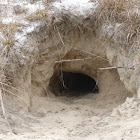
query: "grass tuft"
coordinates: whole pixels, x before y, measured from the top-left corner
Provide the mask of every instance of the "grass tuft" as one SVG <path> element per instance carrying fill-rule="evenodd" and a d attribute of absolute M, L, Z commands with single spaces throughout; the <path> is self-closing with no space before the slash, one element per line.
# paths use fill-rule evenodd
<path fill-rule="evenodd" d="M 44 10 L 38 10 L 34 13 L 26 17 L 27 20 L 32 21 L 43 20 L 47 19 L 45 18 L 48 17 L 48 12 L 45 8 Z"/>
<path fill-rule="evenodd" d="M 1 38 L 0 39 L 3 44 L 3 46 L 8 47 L 6 48 L 10 48 L 14 46 L 15 40 L 16 25 L 17 24 L 7 24 L 9 25 L 4 25 L 1 29 L 2 34 L 3 32 L 3 37 Z"/>
<path fill-rule="evenodd" d="M 118 29 L 120 29 L 124 34 L 125 39 L 126 37 L 125 44 L 127 39 L 127 44 L 129 42 L 138 36 L 140 32 L 140 11 L 139 13 L 140 7 L 140 3 L 139 5 L 138 0 L 99 0 L 99 5 L 96 11 L 97 13 L 97 22 L 105 22 L 113 24 L 119 23 L 120 25 Z M 122 38 L 123 40 L 123 37 Z"/>
<path fill-rule="evenodd" d="M 133 0 L 99 0 L 99 11 L 101 15 L 99 15 L 103 18 L 112 22 L 123 22 L 129 19 L 130 13 L 133 12 L 134 9 L 138 8 L 138 5 L 136 0 L 131 1 Z"/>

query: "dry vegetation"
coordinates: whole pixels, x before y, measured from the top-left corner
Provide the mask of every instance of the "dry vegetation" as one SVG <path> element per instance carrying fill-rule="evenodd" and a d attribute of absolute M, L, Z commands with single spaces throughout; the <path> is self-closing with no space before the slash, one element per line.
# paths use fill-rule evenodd
<path fill-rule="evenodd" d="M 19 27 L 24 25 L 17 23 L 3 24 L 1 21 L 0 24 L 0 85 L 1 89 L 4 89 L 4 84 L 5 86 L 4 82 L 6 77 L 4 76 L 5 66 L 7 65 L 8 55 L 8 54 L 10 50 L 14 45 L 16 41 L 15 38 L 15 34 L 18 30 L 18 26 Z"/>
<path fill-rule="evenodd" d="M 97 18 L 97 23 L 99 26 L 101 22 L 102 23 L 106 22 L 112 24 L 112 25 L 117 23 L 121 25 L 114 30 L 114 33 L 116 30 L 120 32 L 121 36 L 122 34 L 122 39 L 125 45 L 126 44 L 131 44 L 135 41 L 139 42 L 138 41 L 140 30 L 140 11 L 139 13 L 140 7 L 140 2 L 139 4 L 138 0 L 99 0 L 99 5 L 97 9 L 96 8 Z M 46 1 L 45 3 L 45 7 L 47 7 L 43 10 L 38 9 L 36 12 L 26 17 L 27 20 L 32 21 L 38 21 L 36 20 L 43 21 L 47 21 L 47 18 L 50 16 L 48 12 L 48 1 Z M 121 34 L 121 31 L 122 32 L 124 33 Z M 119 38 L 121 38 L 120 36 Z"/>
<path fill-rule="evenodd" d="M 10 122 L 9 124 L 8 118 L 6 113 L 8 113 L 5 110 L 5 92 L 9 92 L 10 91 L 6 90 L 5 86 L 11 86 L 7 83 L 6 82 L 6 77 L 4 73 L 5 73 L 5 67 L 8 63 L 7 64 L 8 58 L 8 54 L 10 50 L 14 45 L 16 40 L 15 39 L 15 34 L 18 26 L 20 26 L 20 25 L 15 23 L 11 23 L 6 25 L 1 22 L 0 23 L 0 35 L 1 33 L 0 40 L 0 109 L 2 113 L 4 118 L 5 118 L 7 124 L 11 131 L 11 132 L 15 134 L 11 127 Z M 12 93 L 11 91 L 10 94 L 15 95 L 13 96 L 17 96 Z"/>
<path fill-rule="evenodd" d="M 0 38 L 1 43 L 2 41 L 3 47 L 7 47 L 9 49 L 14 46 L 16 40 L 15 39 L 15 33 L 18 32 L 23 32 L 19 29 L 17 28 L 25 25 L 18 23 L 14 22 L 16 23 L 12 23 L 5 25 L 1 22 L 0 23 L 0 31 L 2 34 L 2 36 Z"/>
<path fill-rule="evenodd" d="M 4 26 L 4 29 L 3 27 L 2 31 L 4 37 L 0 40 L 2 40 L 3 46 L 10 48 L 13 47 L 14 43 L 15 43 L 15 39 L 13 38 L 15 38 L 15 34 L 16 28 L 14 24 L 10 24 L 6 26 Z"/>
<path fill-rule="evenodd" d="M 138 0 L 100 0 L 99 2 L 99 6 L 97 12 L 97 18 L 99 22 L 102 21 L 104 22 L 105 21 L 112 24 L 112 25 L 117 23 L 121 25 L 117 28 L 120 30 L 125 34 L 126 42 L 124 43 L 130 43 L 131 40 L 136 41 L 137 37 L 139 36 L 140 30 L 140 14 L 139 9 L 140 11 L 140 2 L 139 4 Z"/>
<path fill-rule="evenodd" d="M 48 0 L 44 0 L 44 3 L 45 9 L 39 9 L 34 13 L 31 14 L 26 17 L 27 20 L 32 21 L 38 21 L 36 20 L 42 21 L 46 21 L 46 20 L 49 15 L 48 11 L 49 7 L 49 5 L 50 1 Z"/>
<path fill-rule="evenodd" d="M 136 0 L 135 1 L 129 0 L 100 0 L 99 3 L 99 8 L 101 12 L 100 14 L 102 15 L 99 15 L 103 18 L 112 22 L 120 22 L 118 23 L 124 22 L 129 20 L 130 21 L 134 13 L 136 14 L 136 9 L 138 8 L 138 4 Z"/>
<path fill-rule="evenodd" d="M 45 20 L 48 16 L 48 13 L 46 9 L 42 10 L 38 10 L 34 13 L 26 17 L 27 19 L 27 20 L 31 21 L 35 21 L 40 20 L 41 21 Z"/>

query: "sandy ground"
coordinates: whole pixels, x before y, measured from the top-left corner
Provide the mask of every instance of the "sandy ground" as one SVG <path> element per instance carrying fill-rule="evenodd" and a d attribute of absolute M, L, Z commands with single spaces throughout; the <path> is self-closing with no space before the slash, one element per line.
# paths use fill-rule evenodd
<path fill-rule="evenodd" d="M 18 135 L 11 134 L 9 128 L 6 124 L 4 118 L 0 118 L 0 140 L 32 140 L 30 139 L 37 140 L 127 140 L 131 139 L 132 140 L 136 140 L 140 139 L 140 114 L 138 110 L 139 106 L 137 99 L 133 98 L 127 98 L 126 102 L 125 101 L 126 97 L 117 97 L 116 94 L 112 94 L 109 96 L 105 96 L 107 95 L 102 93 L 96 94 L 90 93 L 90 94 L 78 97 L 70 97 L 72 98 L 64 97 L 34 97 L 34 99 L 32 111 L 28 114 L 15 108 L 16 107 L 7 110 L 8 114 L 8 119 L 10 123 L 12 128 Z M 130 103 L 135 102 L 135 105 Z M 115 110 L 112 112 L 113 108 Z M 119 106 L 121 104 L 123 105 Z"/>

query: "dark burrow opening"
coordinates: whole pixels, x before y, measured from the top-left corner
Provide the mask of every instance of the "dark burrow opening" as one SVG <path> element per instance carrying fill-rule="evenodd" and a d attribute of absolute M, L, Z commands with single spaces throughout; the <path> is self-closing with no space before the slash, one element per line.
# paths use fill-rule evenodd
<path fill-rule="evenodd" d="M 59 96 L 79 96 L 84 95 L 90 93 L 98 93 L 99 91 L 98 87 L 95 80 L 88 76 L 81 73 L 65 72 L 59 72 L 61 73 L 54 74 L 51 79 L 49 84 L 50 90 L 54 95 Z"/>

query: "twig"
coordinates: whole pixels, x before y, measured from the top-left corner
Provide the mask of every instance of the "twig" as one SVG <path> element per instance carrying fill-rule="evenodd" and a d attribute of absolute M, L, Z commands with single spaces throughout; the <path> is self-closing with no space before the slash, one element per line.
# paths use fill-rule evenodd
<path fill-rule="evenodd" d="M 88 58 L 79 59 L 75 59 L 67 60 L 55 61 L 53 62 L 56 63 L 69 62 L 77 61 L 88 60 L 93 59 L 92 57 L 91 57 L 86 57 Z"/>
<path fill-rule="evenodd" d="M 86 57 L 88 58 L 77 59 L 73 59 L 65 60 L 56 61 L 52 61 L 50 62 L 53 63 L 60 63 L 67 62 L 80 61 L 93 59 L 93 57 Z M 45 62 L 49 62 L 51 61 L 45 61 L 44 64 Z"/>
<path fill-rule="evenodd" d="M 20 99 L 22 102 L 23 99 L 12 92 L 8 90 L 7 91 L 4 87 L 2 90 L 9 93 L 10 94 L 11 94 L 16 97 Z"/>
<path fill-rule="evenodd" d="M 65 43 L 64 45 L 64 41 L 63 41 L 58 29 L 57 25 L 56 28 L 56 29 L 60 39 L 65 49 L 65 50 L 67 54 L 67 49 Z"/>
<path fill-rule="evenodd" d="M 103 70 L 116 69 L 121 68 L 134 69 L 134 67 L 129 68 L 127 67 L 108 67 L 104 68 L 99 68 L 97 69 Z"/>
<path fill-rule="evenodd" d="M 7 86 L 17 91 L 20 91 L 16 88 L 14 88 L 14 87 L 7 84 L 3 82 L 0 82 L 0 84 L 5 85 L 3 86 Z"/>

